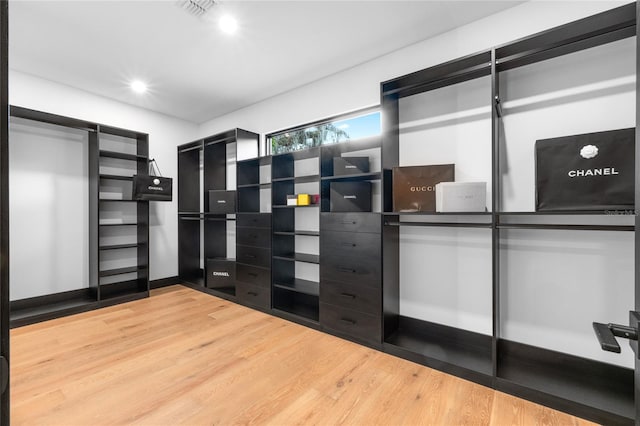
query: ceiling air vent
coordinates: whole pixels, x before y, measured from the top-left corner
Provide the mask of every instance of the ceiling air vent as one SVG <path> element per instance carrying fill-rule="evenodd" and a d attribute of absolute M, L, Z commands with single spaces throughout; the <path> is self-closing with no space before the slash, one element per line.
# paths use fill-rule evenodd
<path fill-rule="evenodd" d="M 177 3 L 181 8 L 191 15 L 199 18 L 206 14 L 210 8 L 214 6 L 215 2 L 214 0 L 179 0 Z"/>

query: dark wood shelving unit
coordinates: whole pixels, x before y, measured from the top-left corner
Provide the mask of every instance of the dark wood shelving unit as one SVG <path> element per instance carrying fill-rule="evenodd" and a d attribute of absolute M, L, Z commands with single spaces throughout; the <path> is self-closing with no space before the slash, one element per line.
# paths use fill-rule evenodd
<path fill-rule="evenodd" d="M 100 194 L 101 182 L 110 181 L 133 182 L 132 174 L 148 174 L 148 150 L 149 138 L 147 134 L 143 133 L 14 106 L 10 108 L 12 116 L 43 123 L 87 131 L 89 143 L 88 147 L 89 203 L 89 277 L 87 288 L 11 302 L 11 326 L 15 327 L 126 301 L 149 296 L 149 274 L 148 235 L 149 213 L 148 202 L 135 201 L 125 198 L 132 196 L 128 193 L 119 194 L 123 199 L 102 198 Z M 101 223 L 102 206 L 107 205 L 116 207 L 123 203 L 127 204 L 134 203 L 136 207 L 136 222 Z M 137 265 L 126 268 L 112 267 L 101 269 L 100 265 L 103 257 L 119 249 L 132 249 L 136 252 L 129 261 Z M 115 228 L 133 229 L 130 236 L 131 243 L 111 243 L 102 241 Z M 101 173 L 101 161 L 104 157 L 114 161 L 124 161 L 125 174 Z M 103 282 L 103 278 L 112 278 L 125 273 L 136 273 L 136 278 L 125 285 L 121 283 Z M 117 137 L 119 146 L 127 145 L 130 151 L 124 152 L 104 148 L 103 143 Z M 112 297 L 113 288 L 118 288 L 118 297 Z"/>
<path fill-rule="evenodd" d="M 135 249 L 135 255 L 131 258 L 118 260 L 115 262 L 135 263 L 135 266 L 103 268 L 103 264 L 113 262 L 114 249 L 102 249 L 103 246 L 116 245 L 102 242 L 114 238 L 111 226 L 119 225 L 98 226 L 96 231 L 98 240 L 95 244 L 95 248 L 91 250 L 90 257 L 98 266 L 98 274 L 91 279 L 96 285 L 99 300 L 139 295 L 148 295 L 150 290 L 149 281 L 149 252 L 148 248 L 149 234 L 149 201 L 132 200 L 128 183 L 133 181 L 132 175 L 149 175 L 149 138 L 147 134 L 101 125 L 98 130 L 98 140 L 94 148 L 90 150 L 90 169 L 97 178 L 90 183 L 92 204 L 95 210 L 96 222 L 99 223 L 107 205 L 117 209 L 123 208 L 121 213 L 124 218 L 126 205 L 134 205 L 136 221 L 122 226 L 135 227 L 128 237 L 129 241 L 128 245 Z M 102 185 L 105 180 L 117 180 L 125 182 L 118 199 L 106 198 L 101 195 Z M 101 173 L 102 168 L 110 165 L 115 159 L 118 169 L 126 170 L 126 174 L 120 175 Z M 135 278 L 126 280 L 126 284 L 114 280 L 117 275 L 135 274 Z M 127 147 L 125 152 L 105 148 L 114 141 L 119 146 Z"/>
<path fill-rule="evenodd" d="M 210 212 L 209 207 L 209 191 L 229 190 L 227 182 L 227 169 L 228 157 L 238 144 L 254 144 L 258 149 L 259 135 L 242 129 L 233 129 L 178 146 L 178 238 L 179 242 L 178 257 L 179 276 L 181 280 L 209 293 L 225 298 L 235 300 L 235 285 L 221 285 L 209 289 L 207 285 L 208 278 L 207 261 L 217 259 L 228 259 L 227 246 L 227 234 L 239 219 L 230 215 L 245 210 L 241 200 L 246 192 L 259 191 L 260 187 L 239 177 L 236 193 L 236 208 L 226 213 Z M 201 253 L 201 244 L 204 250 Z"/>
<path fill-rule="evenodd" d="M 315 189 L 311 190 L 307 189 L 301 192 L 319 193 L 320 171 L 319 162 L 320 148 L 315 147 L 304 150 L 271 156 L 271 202 L 273 226 L 272 241 L 272 305 L 274 309 L 304 318 L 316 325 L 319 320 L 319 291 L 318 276 L 301 276 L 296 264 L 303 263 L 301 267 L 312 268 L 319 263 L 319 255 L 307 253 L 300 253 L 300 249 L 296 247 L 298 237 L 318 238 L 319 234 L 309 229 L 320 225 L 316 223 L 304 223 L 305 229 L 297 229 L 297 217 L 305 211 L 318 211 L 319 204 L 287 206 L 287 196 L 299 193 L 297 185 L 303 184 L 305 188 L 310 188 L 313 184 Z M 307 268 L 305 274 L 320 274 Z M 316 220 L 307 215 L 304 220 Z"/>
<path fill-rule="evenodd" d="M 507 133 L 502 126 L 503 114 L 500 93 L 500 77 L 504 72 L 635 36 L 636 22 L 636 3 L 620 7 L 481 52 L 476 53 L 381 83 L 383 130 L 383 256 L 383 334 L 385 350 L 431 367 L 603 424 L 633 424 L 635 416 L 633 370 L 548 349 L 505 340 L 501 328 L 501 290 L 507 286 L 500 274 L 506 259 L 501 260 L 501 234 L 513 229 L 531 232 L 558 231 L 584 232 L 605 231 L 634 232 L 635 226 L 618 222 L 592 224 L 578 221 L 576 217 L 621 216 L 629 212 L 593 211 L 501 211 L 502 175 L 501 163 L 506 145 Z M 435 90 L 468 82 L 484 77 L 489 82 L 487 102 L 491 107 L 491 176 L 490 191 L 493 196 L 489 213 L 399 213 L 393 211 L 391 169 L 399 164 L 401 99 Z M 402 316 L 400 312 L 400 229 L 405 226 L 486 228 L 491 233 L 492 261 L 492 334 L 488 335 Z M 478 223 L 463 219 L 470 216 L 487 217 L 485 221 Z M 459 220 L 435 221 L 439 216 L 450 216 Z M 419 218 L 418 223 L 400 220 L 404 217 Z M 545 217 L 550 219 L 538 223 L 534 218 Z M 567 216 L 564 223 L 554 217 Z"/>

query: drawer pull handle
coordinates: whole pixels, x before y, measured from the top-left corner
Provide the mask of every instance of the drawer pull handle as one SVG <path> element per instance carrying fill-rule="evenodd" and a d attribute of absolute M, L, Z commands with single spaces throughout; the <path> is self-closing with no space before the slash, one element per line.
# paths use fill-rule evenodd
<path fill-rule="evenodd" d="M 338 267 L 337 269 L 342 272 L 355 273 L 356 273 L 356 270 L 349 268 L 342 267 Z"/>
<path fill-rule="evenodd" d="M 255 277 L 259 276 L 258 275 L 257 273 L 249 272 L 248 275 Z"/>
<path fill-rule="evenodd" d="M 246 254 L 245 257 L 250 258 L 256 258 L 256 255 L 254 255 Z"/>
<path fill-rule="evenodd" d="M 356 323 L 356 321 L 350 319 L 342 318 L 341 317 L 340 321 L 346 324 L 351 325 L 355 325 Z"/>
<path fill-rule="evenodd" d="M 356 244 L 354 243 L 341 243 L 341 246 L 348 247 L 356 247 Z"/>
<path fill-rule="evenodd" d="M 252 291 L 248 291 L 247 294 L 256 297 L 254 296 L 258 296 L 258 293 Z"/>
<path fill-rule="evenodd" d="M 355 299 L 356 297 L 356 295 L 348 293 L 341 293 L 341 296 L 346 298 Z"/>
<path fill-rule="evenodd" d="M 342 221 L 342 224 L 347 225 L 354 225 L 358 223 L 355 221 Z"/>

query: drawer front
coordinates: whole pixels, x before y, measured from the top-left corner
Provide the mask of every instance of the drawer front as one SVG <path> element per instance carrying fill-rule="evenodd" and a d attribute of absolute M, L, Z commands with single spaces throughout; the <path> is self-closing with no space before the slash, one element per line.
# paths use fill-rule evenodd
<path fill-rule="evenodd" d="M 379 317 L 381 312 L 381 291 L 380 287 L 376 287 L 353 283 L 344 283 L 329 281 L 322 281 L 320 287 L 320 302 L 329 304 Z"/>
<path fill-rule="evenodd" d="M 271 250 L 266 248 L 261 248 L 248 246 L 238 245 L 236 247 L 236 262 L 256 266 L 264 268 L 270 268 L 271 260 Z"/>
<path fill-rule="evenodd" d="M 271 230 L 268 228 L 246 227 L 236 227 L 236 240 L 238 245 L 243 245 L 267 248 L 271 248 Z"/>
<path fill-rule="evenodd" d="M 271 302 L 270 288 L 266 287 L 257 286 L 241 282 L 236 282 L 236 298 L 241 303 L 261 308 L 266 310 L 270 308 Z"/>
<path fill-rule="evenodd" d="M 322 281 L 334 281 L 346 283 L 353 283 L 371 286 L 379 287 L 381 283 L 381 266 L 379 258 L 363 257 L 359 257 L 354 253 L 353 257 L 342 254 L 321 255 L 320 262 L 320 277 Z"/>
<path fill-rule="evenodd" d="M 328 231 L 366 232 L 373 233 L 381 233 L 381 218 L 379 214 L 375 213 L 322 213 L 320 219 L 320 226 L 321 232 Z"/>
<path fill-rule="evenodd" d="M 245 283 L 253 285 L 262 287 L 269 288 L 271 283 L 271 271 L 272 270 L 238 263 L 236 265 L 236 280 Z"/>
<path fill-rule="evenodd" d="M 335 306 L 330 304 L 320 303 L 320 323 L 323 329 L 327 329 L 337 331 L 356 338 L 373 342 L 381 342 L 381 318 L 379 317 Z"/>
<path fill-rule="evenodd" d="M 237 214 L 236 219 L 236 225 L 239 227 L 250 227 L 271 228 L 271 213 L 256 213 L 254 214 Z"/>
<path fill-rule="evenodd" d="M 366 261 L 371 260 L 375 260 L 376 264 L 380 262 L 381 250 L 381 240 L 380 235 L 368 233 L 342 232 L 322 232 L 320 239 L 320 253 L 323 254 L 351 257 Z"/>

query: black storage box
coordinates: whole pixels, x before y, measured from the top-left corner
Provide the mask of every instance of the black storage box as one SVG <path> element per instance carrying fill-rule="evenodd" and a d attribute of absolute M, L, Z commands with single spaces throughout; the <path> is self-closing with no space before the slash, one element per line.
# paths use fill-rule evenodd
<path fill-rule="evenodd" d="M 371 212 L 371 194 L 372 186 L 371 182 L 362 181 L 358 182 L 330 182 L 330 212 Z"/>
<path fill-rule="evenodd" d="M 537 140 L 535 144 L 536 211 L 606 210 L 615 209 L 634 209 L 635 151 L 635 129 L 625 129 Z"/>
<path fill-rule="evenodd" d="M 369 157 L 334 157 L 333 162 L 334 176 L 368 173 L 369 171 Z"/>
<path fill-rule="evenodd" d="M 209 198 L 209 213 L 224 214 L 231 214 L 236 212 L 236 191 L 214 190 L 208 190 Z"/>
<path fill-rule="evenodd" d="M 207 259 L 206 286 L 207 288 L 218 289 L 230 288 L 235 286 L 236 276 L 236 264 L 234 259 L 213 258 Z"/>
<path fill-rule="evenodd" d="M 446 164 L 442 165 L 432 165 L 400 167 L 393 167 L 392 173 L 393 181 L 393 212 L 436 212 L 436 201 L 435 190 L 436 184 L 443 182 L 453 182 L 455 179 L 455 164 Z"/>

